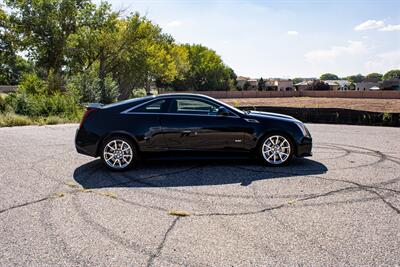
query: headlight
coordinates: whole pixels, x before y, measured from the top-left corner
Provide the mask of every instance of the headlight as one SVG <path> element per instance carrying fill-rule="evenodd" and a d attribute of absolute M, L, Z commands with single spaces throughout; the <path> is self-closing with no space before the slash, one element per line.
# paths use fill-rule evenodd
<path fill-rule="evenodd" d="M 297 122 L 296 123 L 296 124 L 300 129 L 303 135 L 304 136 L 311 137 L 310 133 L 304 124 L 305 123 L 303 123 L 299 121 Z"/>

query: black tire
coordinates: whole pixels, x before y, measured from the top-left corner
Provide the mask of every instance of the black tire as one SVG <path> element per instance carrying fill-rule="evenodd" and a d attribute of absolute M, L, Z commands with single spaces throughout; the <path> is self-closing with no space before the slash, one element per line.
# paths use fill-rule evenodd
<path fill-rule="evenodd" d="M 292 160 L 294 153 L 295 148 L 292 139 L 287 135 L 279 133 L 271 133 L 263 137 L 258 148 L 258 155 L 263 165 L 278 167 L 279 166 L 284 166 L 288 164 Z M 282 143 L 282 145 L 280 148 L 276 147 L 272 148 L 275 150 L 269 150 L 269 146 L 275 144 L 272 144 L 271 139 L 276 141 L 276 137 L 279 137 L 278 145 Z M 275 157 L 273 155 L 271 160 L 270 156 L 275 153 Z M 264 143 L 268 147 L 264 148 Z M 285 147 L 289 146 L 289 149 L 285 149 Z M 287 153 L 287 156 L 283 155 Z M 276 162 L 275 159 L 279 159 Z"/>
<path fill-rule="evenodd" d="M 112 137 L 105 139 L 101 148 L 100 156 L 105 166 L 109 169 L 113 171 L 125 171 L 133 167 L 138 163 L 139 159 L 137 150 L 135 145 L 130 138 L 123 136 L 112 136 Z M 111 149 L 114 148 L 114 150 Z"/>

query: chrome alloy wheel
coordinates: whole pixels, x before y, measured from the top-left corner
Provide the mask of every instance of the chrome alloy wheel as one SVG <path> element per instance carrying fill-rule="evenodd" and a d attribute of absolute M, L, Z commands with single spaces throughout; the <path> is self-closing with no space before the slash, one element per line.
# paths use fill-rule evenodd
<path fill-rule="evenodd" d="M 291 146 L 289 142 L 285 137 L 278 135 L 273 135 L 266 139 L 262 147 L 262 154 L 264 158 L 268 163 L 276 165 L 281 164 L 287 161 L 290 155 L 291 151 Z"/>
<path fill-rule="evenodd" d="M 122 140 L 116 139 L 115 139 L 106 144 L 104 148 L 103 154 L 106 164 L 112 168 L 117 169 L 122 169 L 128 166 L 131 162 L 133 158 L 133 152 L 131 146 L 126 142 Z"/>

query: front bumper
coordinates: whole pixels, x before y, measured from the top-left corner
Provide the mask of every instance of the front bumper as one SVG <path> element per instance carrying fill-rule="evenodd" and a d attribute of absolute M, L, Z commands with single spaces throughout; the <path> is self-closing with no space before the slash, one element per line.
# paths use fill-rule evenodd
<path fill-rule="evenodd" d="M 312 156 L 312 138 L 310 137 L 303 137 L 300 143 L 297 145 L 296 154 L 297 157 L 303 157 Z"/>

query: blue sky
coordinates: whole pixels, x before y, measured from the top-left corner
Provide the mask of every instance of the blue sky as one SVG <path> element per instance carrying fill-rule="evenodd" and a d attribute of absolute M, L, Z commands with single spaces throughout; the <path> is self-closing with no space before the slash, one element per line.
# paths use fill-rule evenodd
<path fill-rule="evenodd" d="M 254 77 L 316 77 L 325 72 L 331 72 L 343 76 L 360 73 L 379 72 L 383 73 L 390 69 L 396 68 L 400 69 L 400 1 L 358 1 L 354 0 L 346 1 L 301 0 L 297 1 L 212 1 L 132 0 L 109 0 L 114 9 L 127 9 L 127 12 L 138 11 L 159 25 L 179 43 L 198 43 L 208 46 L 221 55 L 225 63 L 234 69 L 238 75 Z"/>

